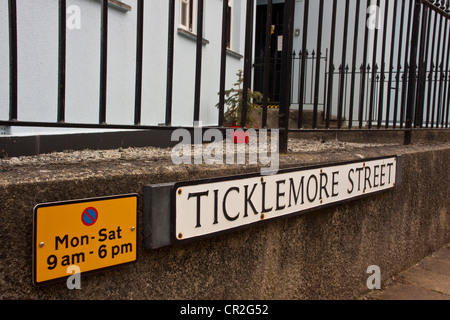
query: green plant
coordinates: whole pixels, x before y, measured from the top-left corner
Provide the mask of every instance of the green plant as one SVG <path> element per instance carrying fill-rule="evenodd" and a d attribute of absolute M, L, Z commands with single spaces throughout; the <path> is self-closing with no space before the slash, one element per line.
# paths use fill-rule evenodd
<path fill-rule="evenodd" d="M 243 97 L 242 99 L 243 93 L 242 84 L 244 80 L 242 70 L 239 70 L 237 74 L 238 78 L 238 82 L 234 84 L 234 88 L 225 91 L 225 104 L 228 108 L 224 114 L 225 126 L 239 126 L 241 123 L 242 105 Z M 248 91 L 246 107 L 247 108 L 246 117 L 246 126 L 253 126 L 255 123 L 254 113 L 252 111 L 257 104 L 263 99 L 263 94 L 257 91 L 253 91 L 249 89 Z M 216 105 L 218 108 L 219 104 Z"/>

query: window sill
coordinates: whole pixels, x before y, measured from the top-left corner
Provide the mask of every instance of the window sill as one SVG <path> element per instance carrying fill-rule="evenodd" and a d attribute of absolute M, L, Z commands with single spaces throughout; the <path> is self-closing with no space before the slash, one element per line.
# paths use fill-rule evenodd
<path fill-rule="evenodd" d="M 179 27 L 177 30 L 177 32 L 179 35 L 196 42 L 197 40 L 197 36 L 196 34 L 184 29 Z M 203 38 L 202 41 L 203 45 L 206 45 L 210 43 L 209 41 Z"/>
<path fill-rule="evenodd" d="M 239 60 L 244 58 L 244 56 L 228 48 L 227 49 L 227 55 L 228 55 L 234 58 L 239 59 Z"/>
<path fill-rule="evenodd" d="M 108 0 L 110 8 L 111 7 L 117 9 L 120 11 L 124 12 L 128 12 L 132 11 L 132 7 L 131 6 L 127 4 L 122 1 L 116 0 Z M 99 2 L 100 2 L 100 0 L 96 0 Z"/>

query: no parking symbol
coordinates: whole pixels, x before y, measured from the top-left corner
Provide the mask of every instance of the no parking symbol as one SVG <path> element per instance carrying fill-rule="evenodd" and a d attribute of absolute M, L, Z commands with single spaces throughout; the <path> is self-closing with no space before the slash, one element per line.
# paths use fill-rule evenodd
<path fill-rule="evenodd" d="M 91 226 L 95 224 L 97 222 L 98 218 L 98 212 L 95 208 L 91 207 L 90 207 L 86 209 L 85 209 L 82 214 L 82 220 L 83 224 L 87 226 Z"/>

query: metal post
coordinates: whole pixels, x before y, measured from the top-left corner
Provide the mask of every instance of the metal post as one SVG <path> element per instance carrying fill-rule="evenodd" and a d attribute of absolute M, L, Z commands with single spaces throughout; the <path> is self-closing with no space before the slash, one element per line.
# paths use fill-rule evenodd
<path fill-rule="evenodd" d="M 446 73 L 446 77 L 444 93 L 443 106 L 443 114 L 442 125 L 444 128 L 444 121 L 445 123 L 445 127 L 448 128 L 449 115 L 450 105 L 450 40 L 447 39 L 447 52 Z M 450 4 L 448 1 L 447 6 L 447 12 L 450 13 Z M 444 110 L 445 112 L 445 117 L 444 114 Z"/>
<path fill-rule="evenodd" d="M 409 76 L 407 105 L 405 127 L 407 129 L 405 132 L 404 144 L 407 145 L 411 144 L 412 130 L 412 124 L 414 109 L 414 104 L 416 84 L 416 74 L 417 62 L 418 46 L 419 34 L 421 11 L 421 0 L 415 0 L 413 24 L 411 39 L 411 47 Z"/>
<path fill-rule="evenodd" d="M 173 91 L 173 84 L 174 62 L 174 43 L 175 21 L 175 0 L 169 0 L 168 37 L 168 48 L 167 67 L 166 100 L 166 114 L 165 125 L 170 126 L 172 122 L 172 113 Z"/>
<path fill-rule="evenodd" d="M 10 67 L 10 100 L 9 121 L 16 121 L 18 117 L 18 92 L 17 94 L 18 86 L 18 82 L 17 49 L 17 7 L 16 0 L 8 0 L 9 24 L 9 38 L 10 60 L 9 59 Z"/>
<path fill-rule="evenodd" d="M 319 11 L 317 38 L 317 45 L 316 47 L 318 60 L 316 64 L 316 72 L 314 97 L 313 114 L 313 121 L 312 128 L 315 129 L 317 128 L 318 108 L 319 95 L 319 91 L 320 77 L 318 76 L 320 73 L 320 60 L 322 44 L 323 19 L 324 13 L 324 0 L 320 0 Z"/>
<path fill-rule="evenodd" d="M 289 114 L 290 110 L 290 86 L 292 69 L 291 71 L 292 56 L 291 58 L 293 35 L 293 28 L 295 9 L 295 0 L 286 0 L 284 10 L 284 19 L 283 42 L 283 47 L 281 65 L 280 99 L 279 121 L 280 137 L 280 147 L 279 149 L 281 153 L 287 153 L 288 149 Z"/>
<path fill-rule="evenodd" d="M 253 30 L 254 0 L 247 0 L 246 19 L 246 28 L 245 45 L 244 68 L 243 93 L 242 94 L 241 122 L 240 124 L 243 129 L 246 125 L 247 112 L 248 100 L 248 90 L 250 90 L 251 83 L 252 65 L 252 56 L 253 34 Z"/>
<path fill-rule="evenodd" d="M 404 78 L 404 82 L 402 88 L 401 104 L 400 115 L 400 128 L 403 128 L 403 124 L 405 120 L 405 111 L 407 100 L 407 88 L 409 79 L 408 74 L 411 70 L 407 69 L 414 67 L 410 64 L 408 64 L 408 59 L 409 55 L 410 47 L 411 32 L 412 14 L 414 0 L 411 0 L 410 3 L 408 16 L 407 33 L 405 45 L 405 59 Z M 416 75 L 416 70 L 414 70 L 414 75 Z M 414 64 L 417 66 L 417 63 Z M 419 23 L 420 26 L 420 20 Z"/>
<path fill-rule="evenodd" d="M 264 88 L 262 106 L 263 111 L 262 118 L 262 127 L 265 128 L 267 127 L 267 117 L 268 109 L 267 111 L 268 101 L 269 86 L 270 78 L 270 69 L 271 47 L 271 40 L 272 32 L 271 28 L 272 24 L 272 15 L 273 9 L 272 0 L 268 0 L 267 8 L 266 27 L 265 42 L 264 65 L 264 79 L 263 84 Z"/>
<path fill-rule="evenodd" d="M 443 42 L 444 42 L 442 47 L 441 58 L 440 69 L 441 67 L 439 86 L 439 91 L 437 99 L 438 99 L 438 105 L 436 119 L 436 127 L 439 127 L 440 123 L 440 120 L 443 119 L 443 115 L 441 118 L 441 108 L 443 112 L 443 100 L 440 98 L 443 98 L 443 94 L 444 86 L 443 86 L 445 79 L 444 71 L 445 55 L 445 50 L 448 45 L 446 46 L 446 41 L 448 41 L 448 23 L 449 19 L 445 19 L 445 23 L 444 32 Z M 442 32 L 443 23 L 442 23 L 444 18 L 445 17 L 441 16 L 441 30 Z"/>
<path fill-rule="evenodd" d="M 436 62 L 435 67 L 434 82 L 435 84 L 433 90 L 433 104 L 431 116 L 431 128 L 433 128 L 434 127 L 436 110 L 437 108 L 437 104 L 439 103 L 439 99 L 437 103 L 436 101 L 437 97 L 437 92 L 439 73 L 439 68 L 441 67 L 439 63 L 439 57 L 442 38 L 442 31 L 443 17 L 441 14 L 440 17 L 439 27 L 438 34 L 438 41 L 436 53 Z"/>
<path fill-rule="evenodd" d="M 377 72 L 377 58 L 378 36 L 378 29 L 376 26 L 374 33 L 373 49 L 372 66 L 371 86 L 370 97 L 369 105 L 368 120 L 368 128 L 370 129 L 372 128 L 372 124 L 373 110 L 375 102 L 375 87 Z M 376 24 L 378 24 L 378 11 L 377 9 L 375 21 L 376 19 Z M 377 0 L 377 7 L 380 7 L 380 0 Z"/>
<path fill-rule="evenodd" d="M 333 59 L 334 59 L 335 41 L 336 21 L 337 15 L 337 0 L 333 0 L 332 20 L 331 27 L 331 33 L 330 38 L 331 36 L 330 47 L 330 59 L 329 70 L 328 89 L 328 93 L 326 113 L 326 128 L 329 129 L 330 127 L 331 112 L 332 106 L 334 72 L 334 66 Z M 318 75 L 316 73 L 316 78 Z"/>
<path fill-rule="evenodd" d="M 197 35 L 196 58 L 196 66 L 195 85 L 195 89 L 194 112 L 194 122 L 198 122 L 200 119 L 200 109 L 201 95 L 202 61 L 203 39 L 203 18 L 204 0 L 198 0 L 197 17 Z"/>
<path fill-rule="evenodd" d="M 387 129 L 389 128 L 390 110 L 391 100 L 392 90 L 391 86 L 393 79 L 394 57 L 395 46 L 394 43 L 396 32 L 397 16 L 398 6 L 398 2 L 394 1 L 393 23 L 392 30 L 393 28 L 393 33 L 391 39 L 391 45 L 390 62 L 389 69 L 388 90 L 387 96 L 386 113 L 386 119 L 385 128 Z"/>
<path fill-rule="evenodd" d="M 366 72 L 367 62 L 368 40 L 368 34 L 369 28 L 365 27 L 364 43 L 363 62 L 361 68 L 361 82 L 360 87 L 359 104 L 358 115 L 359 129 L 361 129 L 363 125 L 363 116 L 364 102 L 366 82 Z M 368 9 L 370 5 L 370 0 L 366 0 L 366 21 L 369 19 L 370 15 L 368 11 Z"/>
<path fill-rule="evenodd" d="M 343 44 L 341 65 L 340 76 L 340 86 L 339 90 L 338 111 L 337 119 L 338 123 L 338 129 L 342 129 L 342 122 L 344 99 L 344 81 L 346 73 L 345 67 L 347 55 L 347 46 L 348 32 L 349 10 L 349 0 L 346 0 L 345 5 L 344 27 L 344 31 L 342 44 Z"/>
<path fill-rule="evenodd" d="M 219 101 L 219 117 L 218 126 L 221 127 L 224 125 L 225 94 L 226 68 L 226 60 L 227 42 L 229 29 L 228 4 L 228 0 L 222 0 L 223 4 L 222 13 L 222 31 L 221 54 L 220 78 Z"/>
<path fill-rule="evenodd" d="M 361 1 L 356 1 L 355 16 L 355 22 L 354 35 L 353 44 L 352 67 L 352 74 L 350 94 L 349 118 L 348 128 L 351 129 L 353 125 L 353 115 L 354 105 L 355 87 L 356 61 L 357 57 L 358 39 L 359 31 L 360 5 Z"/>
<path fill-rule="evenodd" d="M 306 66 L 307 58 L 307 38 L 308 34 L 309 12 L 309 0 L 305 0 L 304 5 L 303 29 L 302 40 L 301 63 L 301 73 L 299 73 L 300 80 L 299 95 L 299 100 L 298 123 L 298 128 L 302 128 L 303 126 L 304 91 L 305 86 L 306 74 L 305 70 Z M 311 83 L 311 90 L 312 88 L 312 81 Z"/>
<path fill-rule="evenodd" d="M 137 15 L 137 30 L 136 53 L 136 69 L 135 92 L 135 118 L 134 125 L 141 125 L 142 103 L 142 81 L 143 59 L 143 48 L 144 10 L 144 0 L 138 0 Z"/>
<path fill-rule="evenodd" d="M 65 122 L 65 102 L 66 80 L 66 14 L 67 8 L 66 0 L 59 0 L 59 25 L 58 56 L 58 107 L 57 122 Z"/>
<path fill-rule="evenodd" d="M 399 89 L 400 75 L 401 69 L 400 62 L 401 64 L 402 53 L 403 31 L 404 27 L 405 7 L 405 2 L 407 1 L 401 1 L 401 7 L 402 5 L 401 13 L 400 32 L 399 37 L 400 35 L 398 49 L 397 70 L 396 86 L 395 95 L 394 108 L 393 123 L 393 127 L 395 130 L 397 123 L 398 103 Z"/>
<path fill-rule="evenodd" d="M 100 68 L 100 87 L 99 120 L 99 124 L 106 124 L 106 116 L 107 94 L 107 75 L 108 38 L 108 0 L 102 0 L 101 5 L 101 31 Z"/>
<path fill-rule="evenodd" d="M 377 128 L 380 129 L 381 127 L 383 114 L 384 96 L 384 89 L 385 69 L 385 65 L 386 53 L 387 31 L 389 7 L 389 0 L 386 0 L 385 5 L 385 11 L 383 29 L 382 52 L 381 70 L 380 81 L 379 106 L 378 104 L 378 119 Z"/>
<path fill-rule="evenodd" d="M 433 60 L 435 55 L 435 44 L 436 40 L 437 28 L 438 13 L 434 11 L 434 18 L 433 37 L 431 50 L 430 61 L 430 70 L 428 87 L 427 98 L 426 122 L 426 128 L 428 128 L 430 123 L 430 121 L 431 99 L 432 95 L 431 94 L 433 82 L 432 80 L 433 70 L 435 67 Z"/>
<path fill-rule="evenodd" d="M 445 127 L 448 128 L 449 121 L 450 101 L 450 43 L 447 43 L 448 48 L 447 53 L 447 62 L 446 66 L 447 74 L 446 89 L 448 86 L 448 90 L 444 90 L 447 91 L 447 99 L 445 99 L 444 100 L 444 104 L 446 103 L 447 108 L 446 110 L 445 123 Z M 447 12 L 449 16 L 448 15 L 447 19 L 450 19 L 450 0 L 448 1 L 447 2 L 447 8 L 446 12 Z M 447 102 L 445 102 L 445 100 L 447 100 Z"/>
<path fill-rule="evenodd" d="M 429 32 L 430 26 L 429 21 L 431 17 L 431 12 L 428 11 L 428 7 L 424 6 L 422 16 L 422 23 L 420 39 L 419 60 L 418 75 L 417 92 L 416 97 L 415 116 L 414 127 L 422 127 L 423 117 L 423 106 L 425 90 L 426 70 L 427 61 L 425 55 L 425 48 L 427 41 L 426 41 L 429 37 Z"/>

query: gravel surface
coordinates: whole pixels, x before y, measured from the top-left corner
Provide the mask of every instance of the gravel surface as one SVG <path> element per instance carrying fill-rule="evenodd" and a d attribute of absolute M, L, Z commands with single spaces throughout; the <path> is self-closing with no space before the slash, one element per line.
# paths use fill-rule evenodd
<path fill-rule="evenodd" d="M 173 148 L 168 148 L 164 149 L 151 147 L 146 147 L 142 148 L 134 148 L 107 150 L 89 150 L 57 152 L 35 156 L 6 158 L 0 160 L 0 165 L 7 166 L 15 166 L 53 164 L 70 164 L 105 161 L 126 160 L 150 160 L 154 161 L 158 159 L 165 160 L 171 159 Z M 305 140 L 289 139 L 289 154 L 345 150 L 348 151 L 360 149 L 387 146 L 391 146 L 395 144 L 383 144 L 355 143 L 335 141 Z M 213 155 L 221 150 L 226 153 L 226 143 L 221 149 L 219 143 L 203 144 L 203 149 Z M 245 153 L 257 153 L 258 151 L 266 152 L 270 147 L 263 146 L 260 151 L 255 143 L 245 146 Z M 191 154 L 195 155 L 203 151 L 199 147 L 191 146 Z M 234 153 L 243 152 L 243 145 L 238 145 L 234 146 Z"/>

